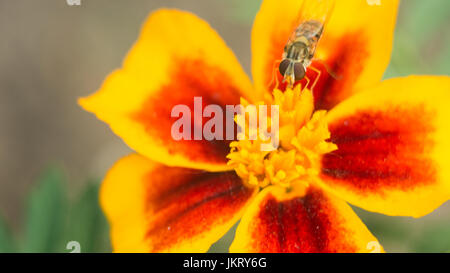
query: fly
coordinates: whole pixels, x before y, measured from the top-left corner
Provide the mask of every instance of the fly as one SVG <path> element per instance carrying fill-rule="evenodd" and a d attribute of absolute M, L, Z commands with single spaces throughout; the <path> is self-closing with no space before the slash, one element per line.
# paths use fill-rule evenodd
<path fill-rule="evenodd" d="M 292 34 L 285 46 L 281 61 L 279 65 L 279 70 L 283 78 L 283 82 L 287 83 L 288 87 L 292 88 L 296 82 L 305 78 L 307 69 L 313 60 L 317 45 L 323 33 L 324 27 L 334 6 L 334 0 L 305 0 L 303 3 L 298 17 L 301 22 Z M 320 71 L 311 67 L 314 70 L 318 73 L 317 81 L 320 75 Z"/>

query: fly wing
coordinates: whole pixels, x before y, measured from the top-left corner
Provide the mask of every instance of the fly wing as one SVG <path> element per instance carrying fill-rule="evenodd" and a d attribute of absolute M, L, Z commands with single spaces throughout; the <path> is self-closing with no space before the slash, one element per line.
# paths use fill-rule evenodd
<path fill-rule="evenodd" d="M 300 36 L 305 36 L 309 39 L 313 37 L 318 33 L 321 33 L 329 19 L 335 4 L 335 0 L 298 0 L 302 1 L 301 6 L 299 13 L 297 17 L 296 28 L 292 33 L 290 37 L 288 42 L 292 42 Z"/>
<path fill-rule="evenodd" d="M 298 16 L 298 26 L 302 23 L 310 20 L 314 20 L 320 22 L 324 27 L 326 24 L 331 14 L 335 4 L 335 0 L 299 0 L 303 2 Z"/>

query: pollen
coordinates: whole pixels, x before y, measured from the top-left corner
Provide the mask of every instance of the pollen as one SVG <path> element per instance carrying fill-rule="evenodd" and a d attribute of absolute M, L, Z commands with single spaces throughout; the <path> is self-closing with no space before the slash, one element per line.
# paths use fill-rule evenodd
<path fill-rule="evenodd" d="M 278 185 L 288 189 L 294 187 L 298 183 L 309 183 L 312 177 L 318 175 L 321 155 L 331 152 L 337 149 L 336 145 L 328 141 L 330 135 L 325 117 L 326 111 L 314 111 L 313 93 L 307 89 L 302 89 L 299 85 L 292 89 L 288 88 L 285 92 L 275 89 L 270 98 L 266 98 L 265 102 L 257 102 L 256 107 L 263 105 L 277 105 L 279 110 L 277 128 L 269 128 L 273 134 L 275 129 L 279 129 L 276 134 L 279 139 L 279 145 L 270 151 L 261 150 L 261 144 L 271 141 L 263 138 L 257 131 L 252 134 L 259 136 L 255 139 L 250 138 L 251 130 L 245 131 L 244 136 L 230 144 L 231 150 L 227 157 L 229 159 L 228 163 L 244 181 L 247 186 L 264 188 L 269 185 Z M 237 115 L 235 119 L 239 127 L 249 125 L 249 116 L 241 116 Z M 241 104 L 248 105 L 247 101 L 241 99 Z M 269 116 L 268 120 L 276 117 Z M 258 124 L 258 131 L 262 124 Z"/>

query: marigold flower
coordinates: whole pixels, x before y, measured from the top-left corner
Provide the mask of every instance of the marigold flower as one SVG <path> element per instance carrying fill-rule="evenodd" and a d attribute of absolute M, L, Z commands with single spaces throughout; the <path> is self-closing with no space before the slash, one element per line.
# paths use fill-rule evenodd
<path fill-rule="evenodd" d="M 142 29 L 141 35 L 123 63 L 123 67 L 108 76 L 98 92 L 79 101 L 82 107 L 102 120 L 136 152 L 118 161 L 105 176 L 100 196 L 101 205 L 110 223 L 113 248 L 117 252 L 204 252 L 221 237 L 241 218 L 230 252 L 369 252 L 376 239 L 352 210 L 347 202 L 367 210 L 394 216 L 420 217 L 432 211 L 450 198 L 450 128 L 447 124 L 450 117 L 449 99 L 450 79 L 445 76 L 414 76 L 380 81 L 390 58 L 398 1 L 385 1 L 380 5 L 370 5 L 360 0 L 338 0 L 318 46 L 312 66 L 322 73 L 311 93 L 311 84 L 303 81 L 291 89 L 273 81 L 273 64 L 279 60 L 288 37 L 296 27 L 301 0 L 264 0 L 255 20 L 252 35 L 252 84 L 231 51 L 208 24 L 190 13 L 164 9 L 152 13 Z M 275 104 L 280 106 L 280 148 L 264 153 L 256 148 L 257 141 L 175 140 L 170 135 L 172 123 L 171 110 L 174 105 L 183 104 L 193 107 L 194 96 L 202 97 L 203 104 L 238 105 L 241 98 L 252 104 Z M 315 79 L 315 71 L 307 69 L 307 77 Z M 193 118 L 193 126 L 201 126 L 201 120 Z M 329 75 L 332 70 L 339 78 Z"/>

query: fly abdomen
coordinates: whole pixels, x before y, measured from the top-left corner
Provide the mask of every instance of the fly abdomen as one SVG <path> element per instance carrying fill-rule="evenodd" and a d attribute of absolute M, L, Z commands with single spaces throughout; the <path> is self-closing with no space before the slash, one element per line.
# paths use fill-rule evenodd
<path fill-rule="evenodd" d="M 295 32 L 295 36 L 294 40 L 301 37 L 305 37 L 307 39 L 312 43 L 316 42 L 317 43 L 321 36 L 323 31 L 323 25 L 321 22 L 314 20 L 308 20 L 310 21 L 306 21 L 299 25 Z"/>

